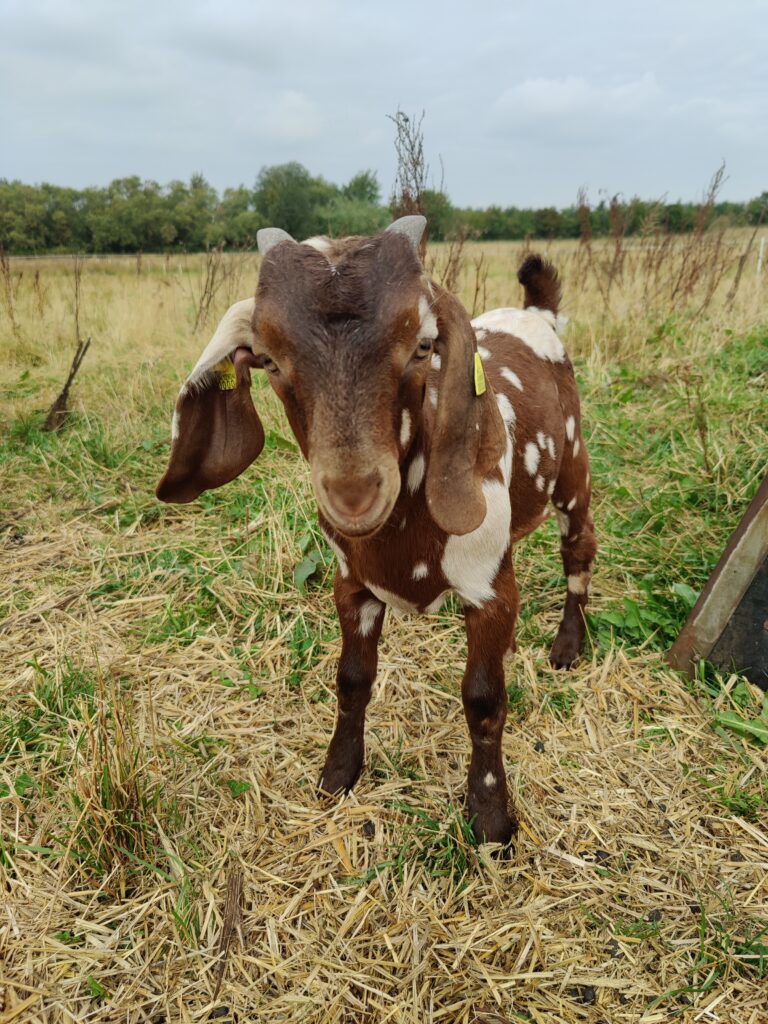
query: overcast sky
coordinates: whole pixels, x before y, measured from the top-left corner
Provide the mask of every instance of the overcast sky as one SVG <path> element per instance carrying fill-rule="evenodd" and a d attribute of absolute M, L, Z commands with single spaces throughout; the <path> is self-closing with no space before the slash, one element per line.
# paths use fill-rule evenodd
<path fill-rule="evenodd" d="M 386 198 L 394 178 L 393 126 L 385 116 L 400 107 L 408 113 L 426 111 L 424 134 L 432 175 L 438 184 L 442 157 L 446 189 L 456 205 L 568 205 L 583 184 L 595 200 L 602 190 L 646 197 L 697 199 L 722 159 L 728 163 L 724 198 L 747 199 L 768 189 L 768 0 L 653 0 L 632 6 L 613 0 L 490 0 L 427 2 L 396 0 L 220 0 L 216 3 L 187 0 L 0 0 L 0 177 L 81 187 L 133 174 L 165 183 L 200 170 L 216 188 L 253 182 L 261 166 L 295 160 L 338 184 L 365 168 L 376 170 Z"/>

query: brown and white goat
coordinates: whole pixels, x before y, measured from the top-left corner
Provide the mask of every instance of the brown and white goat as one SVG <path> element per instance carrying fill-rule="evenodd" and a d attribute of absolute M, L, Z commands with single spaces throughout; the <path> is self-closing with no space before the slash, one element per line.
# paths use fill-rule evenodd
<path fill-rule="evenodd" d="M 364 759 L 364 718 L 377 668 L 377 650 L 386 606 L 406 612 L 434 612 L 450 590 L 457 593 L 464 607 L 469 653 L 461 692 L 473 747 L 468 776 L 468 808 L 478 840 L 508 842 L 516 829 L 502 761 L 502 735 L 506 714 L 503 657 L 513 646 L 519 600 L 512 559 L 513 543 L 544 521 L 550 499 L 557 510 L 568 589 L 562 621 L 550 655 L 554 666 L 571 666 L 586 634 L 583 616 L 595 546 L 590 510 L 590 476 L 572 367 L 557 334 L 560 287 L 553 266 L 532 255 L 519 269 L 526 309 L 494 309 L 471 322 L 456 298 L 426 278 L 418 253 L 425 219 L 405 217 L 374 238 L 296 242 L 277 228 L 258 233 L 262 262 L 256 298 L 238 303 L 228 311 L 180 394 L 175 413 L 170 464 L 156 491 L 163 501 L 185 502 L 238 476 L 261 452 L 265 435 L 251 398 L 250 367 L 263 368 L 282 402 L 302 453 L 309 462 L 321 527 L 339 560 L 333 589 L 343 637 L 337 677 L 338 716 L 319 785 L 330 794 L 352 788 Z"/>

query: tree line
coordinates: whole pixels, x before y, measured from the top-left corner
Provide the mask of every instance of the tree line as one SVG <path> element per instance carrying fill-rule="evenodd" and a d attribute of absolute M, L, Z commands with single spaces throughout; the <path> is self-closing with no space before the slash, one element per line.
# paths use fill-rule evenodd
<path fill-rule="evenodd" d="M 318 235 L 371 234 L 387 225 L 391 217 L 390 206 L 382 202 L 380 186 L 374 171 L 362 171 L 341 187 L 311 173 L 298 162 L 264 167 L 252 187 L 225 188 L 220 195 L 201 174 L 165 185 L 135 176 L 117 179 L 106 186 L 78 189 L 0 179 L 0 248 L 13 255 L 65 252 L 123 253 L 183 251 L 200 251 L 220 245 L 227 248 L 252 247 L 258 228 L 279 225 L 298 239 Z M 627 235 L 660 230 L 681 234 L 695 229 L 702 205 L 694 203 L 623 200 L 617 196 L 590 206 L 584 199 L 565 209 L 490 206 L 484 209 L 454 207 L 445 191 L 425 189 L 420 196 L 420 206 L 428 217 L 431 240 L 465 237 L 491 240 L 599 237 L 620 231 Z M 708 217 L 734 226 L 757 225 L 768 217 L 768 191 L 746 203 L 716 202 L 708 212 Z"/>

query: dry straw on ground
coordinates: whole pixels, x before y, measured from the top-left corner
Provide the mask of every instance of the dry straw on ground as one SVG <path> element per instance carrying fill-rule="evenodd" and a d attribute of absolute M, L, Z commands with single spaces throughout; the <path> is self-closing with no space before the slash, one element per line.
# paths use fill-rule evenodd
<path fill-rule="evenodd" d="M 562 592 L 542 582 L 558 572 L 555 553 L 542 562 L 541 547 L 522 545 L 518 562 L 523 599 L 538 610 L 521 624 L 520 651 L 507 665 L 511 707 L 505 742 L 509 779 L 521 816 L 520 842 L 509 861 L 472 847 L 460 817 L 468 746 L 459 693 L 465 640 L 459 615 L 388 621 L 368 724 L 367 766 L 352 796 L 321 802 L 313 788 L 332 727 L 334 669 L 340 646 L 326 569 L 304 594 L 292 584 L 293 567 L 317 540 L 306 469 L 278 442 L 231 492 L 189 509 L 158 510 L 150 489 L 165 455 L 165 427 L 175 390 L 206 335 L 189 333 L 200 309 L 184 265 L 145 258 L 139 270 L 109 260 L 84 268 L 82 317 L 94 344 L 74 397 L 80 421 L 43 445 L 31 469 L 21 440 L 5 461 L 0 540 L 1 783 L 0 816 L 0 1023 L 211 1021 L 391 1024 L 709 1022 L 761 1024 L 768 1020 L 765 977 L 768 832 L 764 803 L 752 814 L 735 814 L 713 795 L 748 790 L 768 767 L 764 749 L 712 728 L 712 711 L 732 706 L 737 679 L 729 680 L 711 708 L 650 649 L 599 649 L 566 677 L 547 668 L 546 643 L 555 631 Z M 551 254 L 564 266 L 575 348 L 590 407 L 612 360 L 647 361 L 649 373 L 673 373 L 705 356 L 724 329 L 742 331 L 767 318 L 766 301 L 749 279 L 726 314 L 727 278 L 707 317 L 689 320 L 676 364 L 644 353 L 644 299 L 629 263 L 606 311 L 596 284 L 577 280 L 578 249 L 564 245 Z M 3 424 L 9 430 L 54 388 L 70 358 L 71 302 L 66 266 L 44 267 L 36 286 L 26 265 L 19 264 L 12 357 L 3 368 Z M 517 246 L 487 246 L 489 305 L 515 303 Z M 637 567 L 628 535 L 626 566 L 602 562 L 595 581 L 595 609 L 620 599 Z M 261 394 L 270 430 L 287 435 L 274 401 Z M 596 521 L 606 523 L 613 498 L 598 487 Z M 703 530 L 694 507 L 678 529 Z M 725 456 L 713 440 L 713 474 Z M 734 492 L 732 518 L 744 496 Z"/>

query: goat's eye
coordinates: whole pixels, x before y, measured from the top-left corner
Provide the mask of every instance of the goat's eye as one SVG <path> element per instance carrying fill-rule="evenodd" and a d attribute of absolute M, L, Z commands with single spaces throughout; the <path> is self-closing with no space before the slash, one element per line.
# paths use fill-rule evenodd
<path fill-rule="evenodd" d="M 274 373 L 278 372 L 278 368 L 277 365 L 272 358 L 266 355 L 262 355 L 260 362 L 261 368 L 269 372 Z"/>
<path fill-rule="evenodd" d="M 433 345 L 431 339 L 422 339 L 419 343 L 414 356 L 418 359 L 423 359 L 431 353 Z"/>

